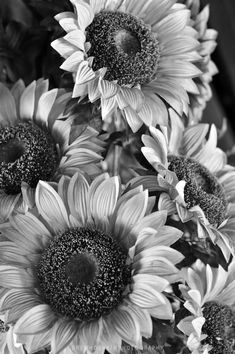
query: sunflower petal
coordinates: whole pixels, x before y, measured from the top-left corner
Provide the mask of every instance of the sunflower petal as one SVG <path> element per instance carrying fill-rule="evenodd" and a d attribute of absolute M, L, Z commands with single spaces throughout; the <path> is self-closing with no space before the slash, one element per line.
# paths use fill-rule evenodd
<path fill-rule="evenodd" d="M 209 124 L 198 124 L 198 125 L 190 127 L 185 129 L 183 136 L 181 149 L 184 154 L 189 157 L 193 157 L 194 156 L 194 152 L 197 151 L 200 146 L 203 142 L 205 138 L 209 128 Z"/>
<path fill-rule="evenodd" d="M 60 320 L 62 321 L 57 321 L 54 326 L 52 332 L 51 345 L 51 349 L 52 353 L 57 353 L 57 354 L 61 353 L 64 348 L 66 348 L 76 335 L 78 331 L 79 327 L 75 321 L 67 321 L 64 319 Z"/>
<path fill-rule="evenodd" d="M 77 47 L 76 47 L 67 41 L 63 38 L 58 38 L 60 39 L 57 39 L 52 42 L 51 43 L 52 48 L 54 48 L 59 54 L 65 58 L 67 58 L 71 56 L 76 50 L 77 52 Z"/>
<path fill-rule="evenodd" d="M 73 53 L 64 61 L 60 67 L 62 70 L 74 72 L 77 71 L 79 65 L 84 59 L 84 53 L 81 51 L 78 50 Z"/>
<path fill-rule="evenodd" d="M 0 95 L 1 99 L 0 112 L 0 124 L 6 125 L 7 124 L 12 125 L 16 122 L 17 118 L 16 111 L 16 107 L 14 98 L 12 94 L 4 84 L 0 83 Z"/>
<path fill-rule="evenodd" d="M 15 267 L 14 266 L 0 265 L 0 282 L 2 287 L 9 288 L 9 289 L 14 288 L 29 288 L 34 287 L 35 283 L 35 281 L 32 275 L 26 270 Z"/>
<path fill-rule="evenodd" d="M 118 239 L 123 241 L 126 246 L 134 241 L 130 239 L 133 236 L 129 233 L 137 221 L 141 220 L 144 216 L 146 211 L 148 200 L 148 191 L 146 190 L 129 199 L 125 204 L 124 204 L 119 207 L 117 214 L 116 221 L 114 227 L 115 234 Z"/>
<path fill-rule="evenodd" d="M 20 100 L 20 115 L 22 118 L 32 120 L 33 118 L 34 111 L 35 107 L 35 97 L 36 81 L 34 81 L 29 85 L 28 85 L 22 94 Z"/>
<path fill-rule="evenodd" d="M 54 322 L 56 320 L 56 316 L 55 315 L 50 308 L 50 306 L 46 304 L 41 304 L 33 307 L 24 314 L 16 323 L 14 327 L 14 332 L 17 334 L 36 334 L 44 331 L 50 328 L 50 327 Z"/>
<path fill-rule="evenodd" d="M 34 121 L 43 128 L 44 127 L 48 127 L 48 118 L 51 110 L 54 104 L 58 94 L 58 89 L 54 89 L 52 90 L 51 90 L 42 94 L 38 102 L 37 111 L 34 118 Z"/>
<path fill-rule="evenodd" d="M 101 98 L 101 109 L 102 119 L 105 120 L 110 117 L 112 113 L 113 113 L 116 107 L 116 100 L 115 96 L 111 97 L 106 99 L 102 97 Z"/>
<path fill-rule="evenodd" d="M 143 124 L 143 123 L 140 117 L 136 111 L 132 108 L 129 106 L 125 108 L 124 107 L 123 112 L 124 114 L 128 124 L 134 133 L 138 131 Z"/>
<path fill-rule="evenodd" d="M 80 221 L 82 225 L 86 225 L 85 224 L 87 220 L 87 213 L 88 193 L 89 185 L 85 178 L 80 174 L 76 173 L 71 179 L 69 183 L 67 199 L 70 211 L 72 215 Z"/>
<path fill-rule="evenodd" d="M 112 97 L 116 95 L 118 91 L 118 85 L 111 82 L 107 80 L 101 79 L 100 78 L 98 85 L 99 90 L 102 96 L 102 98 L 107 99 Z"/>
<path fill-rule="evenodd" d="M 25 89 L 25 85 L 23 80 L 21 79 L 20 79 L 12 86 L 11 91 L 13 97 L 14 97 L 16 108 L 17 116 L 19 116 L 19 112 L 20 98 Z"/>
<path fill-rule="evenodd" d="M 78 23 L 76 19 L 76 15 L 74 13 L 70 12 L 63 12 L 58 14 L 54 17 L 54 18 L 58 21 L 60 25 L 67 33 L 76 30 L 78 27 Z"/>
<path fill-rule="evenodd" d="M 78 24 L 81 30 L 84 31 L 91 23 L 94 17 L 94 14 L 91 7 L 86 3 L 83 1 L 75 0 L 71 0 L 72 4 L 75 5 Z"/>
<path fill-rule="evenodd" d="M 97 222 L 100 219 L 105 219 L 111 216 L 113 213 L 116 206 L 117 201 L 119 193 L 120 184 L 119 182 L 119 178 L 116 176 L 108 179 L 102 182 L 102 183 L 96 190 L 93 196 L 92 201 L 92 215 Z"/>
<path fill-rule="evenodd" d="M 17 205 L 17 204 L 20 199 L 20 194 L 16 195 L 10 195 L 3 193 L 1 193 L 0 196 L 0 221 L 3 222 L 7 220 Z"/>
<path fill-rule="evenodd" d="M 35 199 L 36 205 L 40 214 L 41 214 L 43 218 L 47 221 L 49 225 L 51 225 L 55 232 L 59 231 L 63 231 L 69 227 L 69 222 L 67 212 L 62 200 L 52 187 L 47 183 L 40 180 L 36 188 Z"/>
<path fill-rule="evenodd" d="M 119 307 L 118 310 L 114 310 L 112 313 L 112 323 L 121 338 L 129 344 L 141 349 L 142 345 L 142 342 L 140 332 L 140 326 L 137 320 L 136 319 L 134 314 L 131 314 L 123 309 L 122 312 L 120 308 Z"/>
<path fill-rule="evenodd" d="M 76 83 L 76 85 L 81 85 L 86 83 L 94 79 L 95 78 L 95 74 L 94 72 L 89 66 L 87 61 L 83 61 L 79 64 L 78 68 L 75 81 Z"/>
<path fill-rule="evenodd" d="M 85 49 L 84 46 L 86 39 L 84 32 L 78 29 L 71 31 L 64 36 L 64 39 L 70 43 L 75 46 L 82 51 L 86 50 Z"/>
<path fill-rule="evenodd" d="M 20 318 L 23 314 L 33 307 L 36 306 L 41 303 L 40 299 L 39 298 L 36 294 L 32 293 L 31 289 L 27 290 L 28 289 L 11 289 L 2 297 L 1 302 L 1 309 L 5 311 L 8 310 L 6 320 L 8 322 L 14 322 Z"/>

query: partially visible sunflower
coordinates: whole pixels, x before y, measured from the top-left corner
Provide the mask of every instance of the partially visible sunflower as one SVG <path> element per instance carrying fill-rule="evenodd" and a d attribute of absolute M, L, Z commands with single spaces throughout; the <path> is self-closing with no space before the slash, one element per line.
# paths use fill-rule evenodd
<path fill-rule="evenodd" d="M 198 259 L 195 264 L 190 268 L 186 268 L 182 270 L 187 285 L 181 285 L 181 290 L 185 300 L 184 307 L 189 311 L 190 315 L 184 318 L 179 322 L 178 327 L 188 337 L 187 342 L 188 347 L 194 354 L 198 354 L 208 349 L 210 354 L 233 354 L 235 350 L 235 300 L 234 296 L 235 290 L 235 264 L 234 260 L 230 265 L 227 272 L 221 267 L 213 268 L 209 265 L 205 265 Z"/>
<path fill-rule="evenodd" d="M 159 210 L 164 209 L 168 210 L 169 215 L 177 214 L 182 222 L 186 222 L 192 219 L 197 225 L 198 238 L 204 238 L 209 236 L 213 242 L 220 247 L 226 259 L 228 260 L 231 252 L 234 253 L 235 249 L 234 227 L 235 217 L 235 170 L 226 164 L 226 155 L 221 149 L 217 148 L 217 133 L 216 128 L 213 124 L 211 127 L 207 124 L 196 124 L 184 129 L 179 117 L 174 112 L 170 110 L 171 124 L 171 128 L 167 130 L 165 126 L 158 129 L 151 127 L 150 132 L 152 136 L 147 135 L 143 135 L 142 139 L 145 146 L 141 150 L 145 157 L 158 173 L 157 177 L 153 178 L 153 182 L 151 188 L 155 182 L 155 189 L 163 192 L 160 197 L 159 202 Z"/>
<path fill-rule="evenodd" d="M 24 351 L 22 345 L 17 345 L 16 347 L 16 343 L 14 341 L 13 330 L 12 326 L 9 326 L 5 325 L 4 320 L 4 316 L 1 316 L 0 314 L 0 353 L 3 354 L 24 354 Z"/>
<path fill-rule="evenodd" d="M 211 99 L 212 95 L 210 84 L 212 78 L 218 71 L 217 67 L 211 59 L 211 55 L 213 52 L 216 46 L 217 31 L 213 29 L 208 29 L 207 25 L 209 17 L 209 5 L 205 6 L 201 11 L 200 8 L 200 0 L 184 0 L 180 2 L 183 2 L 190 11 L 191 15 L 191 24 L 193 28 L 197 31 L 197 38 L 199 45 L 197 50 L 201 57 L 195 64 L 201 71 L 201 73 L 194 81 L 198 89 L 198 93 L 193 93 L 189 94 L 190 103 L 189 106 L 189 123 L 191 124 L 196 123 L 201 120 L 203 112 L 206 106 L 206 103 Z"/>
<path fill-rule="evenodd" d="M 190 12 L 183 4 L 176 4 L 176 0 L 140 0 L 88 1 L 71 0 L 76 13 L 68 12 L 60 13 L 55 18 L 67 33 L 63 38 L 59 38 L 52 42 L 52 46 L 66 59 L 60 68 L 74 73 L 75 83 L 72 97 L 84 96 L 88 95 L 90 101 L 93 102 L 100 98 L 102 117 L 106 121 L 113 113 L 116 119 L 121 113 L 134 133 L 145 123 L 147 126 L 159 123 L 167 125 L 168 121 L 167 107 L 171 105 L 179 114 L 188 113 L 188 92 L 197 92 L 197 87 L 192 79 L 202 73 L 192 62 L 201 58 L 196 50 L 198 46 L 197 33 L 189 24 Z"/>
<path fill-rule="evenodd" d="M 98 164 L 102 158 L 99 154 L 102 150 L 103 142 L 96 138 L 98 133 L 90 127 L 70 137 L 71 121 L 70 116 L 64 121 L 58 118 L 63 118 L 63 112 L 71 94 L 58 89 L 48 90 L 48 80 L 39 79 L 26 87 L 21 79 L 10 90 L 0 83 L 0 221 L 6 220 L 14 209 L 23 210 L 34 203 L 34 190 L 39 180 L 56 181 L 62 174 L 71 175 L 79 170 L 94 176 L 100 172 Z"/>
<path fill-rule="evenodd" d="M 150 337 L 152 333 L 152 323 L 151 316 L 162 319 L 172 319 L 172 307 L 164 292 L 170 291 L 169 283 L 178 279 L 179 270 L 174 265 L 183 259 L 183 255 L 169 246 L 183 235 L 178 229 L 164 225 L 167 216 L 165 211 L 151 213 L 154 201 L 143 188 L 139 187 L 122 194 L 118 177 L 110 177 L 106 174 L 100 175 L 89 185 L 84 176 L 77 173 L 71 178 L 63 176 L 58 183 L 58 192 L 48 183 L 40 181 L 36 188 L 36 205 L 39 215 L 30 211 L 25 214 L 16 214 L 11 216 L 8 223 L 0 225 L 3 240 L 0 244 L 0 283 L 3 290 L 0 301 L 1 311 L 6 312 L 6 323 L 11 325 L 19 343 L 25 344 L 27 352 L 32 353 L 44 347 L 50 347 L 52 354 L 83 353 L 87 350 L 97 353 L 102 353 L 107 349 L 111 354 L 120 351 L 122 340 L 135 347 L 142 348 L 142 336 Z"/>

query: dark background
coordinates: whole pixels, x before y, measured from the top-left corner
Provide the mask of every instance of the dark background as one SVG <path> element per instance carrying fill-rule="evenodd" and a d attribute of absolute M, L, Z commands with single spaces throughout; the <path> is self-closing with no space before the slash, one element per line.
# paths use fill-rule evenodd
<path fill-rule="evenodd" d="M 221 127 L 223 117 L 227 117 L 228 123 L 228 130 L 227 132 L 220 142 L 221 147 L 225 150 L 231 149 L 235 143 L 235 63 L 235 0 L 204 0 L 200 2 L 204 6 L 209 4 L 210 8 L 210 12 L 209 27 L 216 29 L 218 32 L 217 47 L 212 57 L 219 70 L 219 74 L 215 75 L 212 83 L 213 93 L 213 97 L 209 102 L 203 116 L 203 121 L 215 122 L 218 127 Z M 235 155 L 233 155 L 228 159 L 231 163 L 235 164 Z"/>

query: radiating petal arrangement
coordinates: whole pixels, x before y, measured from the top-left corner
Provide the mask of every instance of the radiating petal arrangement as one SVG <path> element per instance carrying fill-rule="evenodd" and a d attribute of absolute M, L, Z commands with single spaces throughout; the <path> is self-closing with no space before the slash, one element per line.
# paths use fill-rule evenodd
<path fill-rule="evenodd" d="M 217 134 L 215 126 L 201 123 L 187 127 L 183 132 L 182 129 L 182 123 L 172 110 L 170 113 L 170 120 L 173 126 L 168 131 L 150 127 L 150 135 L 142 135 L 142 140 L 144 144 L 142 151 L 145 157 L 158 173 L 157 178 L 158 180 L 155 185 L 156 190 L 164 191 L 161 195 L 159 201 L 159 210 L 164 209 L 166 203 L 172 204 L 168 213 L 173 214 L 177 214 L 179 218 L 183 223 L 192 220 L 196 221 L 198 228 L 198 237 L 202 238 L 209 236 L 214 243 L 218 244 L 227 259 L 229 259 L 231 252 L 234 253 L 234 245 L 229 233 L 223 232 L 233 219 L 232 208 L 231 203 L 228 203 L 229 198 L 233 198 L 233 190 L 229 189 L 227 192 L 222 179 L 228 177 L 228 173 L 233 172 L 233 168 L 226 164 L 227 159 L 225 154 L 221 149 L 217 147 Z M 219 178 L 220 174 L 223 178 Z"/>
<path fill-rule="evenodd" d="M 93 341 L 93 347 L 101 346 L 103 350 L 116 340 L 119 348 L 122 340 L 135 347 L 142 348 L 142 336 L 150 337 L 152 333 L 151 316 L 162 319 L 172 319 L 173 313 L 171 305 L 163 291 L 169 291 L 171 281 L 179 279 L 179 270 L 174 266 L 184 258 L 182 254 L 169 246 L 183 235 L 178 229 L 165 225 L 166 212 L 147 213 L 150 200 L 147 191 L 140 187 L 127 192 L 122 192 L 118 176 L 110 177 L 104 174 L 97 177 L 90 185 L 82 174 L 76 173 L 66 184 L 63 178 L 58 182 L 58 192 L 47 183 L 40 181 L 37 186 L 35 202 L 39 215 L 35 216 L 31 211 L 9 217 L 9 227 L 3 223 L 1 226 L 7 241 L 2 241 L 1 246 L 4 262 L 0 267 L 1 285 L 5 290 L 1 300 L 1 311 L 8 310 L 5 321 L 13 324 L 17 342 L 24 344 L 29 352 L 40 350 L 41 345 L 45 347 L 50 344 L 52 352 L 56 353 L 68 346 L 71 350 L 81 340 L 85 349 L 91 345 L 91 334 L 96 327 L 98 331 Z M 31 343 L 39 332 L 44 338 L 44 343 L 37 347 Z M 17 235 L 15 242 L 8 233 L 9 228 Z M 21 342 L 21 336 L 30 334 Z M 23 246 L 28 243 L 28 250 Z M 9 253 L 15 253 L 13 258 Z M 63 332 L 63 342 L 60 341 Z"/>
<path fill-rule="evenodd" d="M 0 135 L 1 142 L 0 149 L 1 157 L 0 162 L 1 166 L 0 179 L 0 207 L 1 211 L 0 220 L 5 221 L 15 209 L 24 210 L 34 205 L 34 190 L 39 180 L 56 181 L 62 175 L 71 175 L 79 170 L 94 175 L 99 174 L 100 170 L 98 164 L 102 159 L 100 153 L 103 149 L 104 142 L 97 137 L 98 133 L 89 126 L 71 139 L 70 135 L 72 120 L 74 118 L 62 114 L 71 94 L 58 89 L 48 90 L 48 80 L 39 79 L 26 87 L 22 81 L 17 82 L 10 91 L 1 84 L 0 109 L 1 124 Z"/>
<path fill-rule="evenodd" d="M 234 261 L 229 265 L 227 273 L 220 265 L 218 268 L 212 268 L 209 264 L 205 265 L 199 259 L 191 268 L 181 270 L 185 273 L 185 279 L 188 284 L 179 286 L 185 300 L 184 307 L 192 314 L 179 322 L 178 328 L 188 336 L 187 345 L 195 354 L 203 352 L 208 349 L 211 353 L 232 353 L 234 348 L 234 330 L 230 330 L 234 323 L 234 316 L 233 311 L 235 303 L 234 295 L 235 287 L 235 280 L 234 275 L 235 265 Z"/>
<path fill-rule="evenodd" d="M 172 1 L 157 0 L 147 2 L 140 0 L 136 7 L 136 1 L 125 0 L 127 1 L 102 1 L 98 6 L 97 2 L 71 1 L 74 6 L 74 12 L 57 14 L 56 19 L 67 33 L 64 37 L 54 40 L 51 45 L 66 59 L 60 68 L 73 72 L 75 81 L 73 92 L 73 97 L 83 96 L 87 95 L 92 103 L 100 98 L 102 117 L 105 121 L 110 115 L 117 116 L 117 109 L 121 114 L 134 133 L 144 124 L 148 125 L 167 124 L 168 117 L 167 106 L 173 107 L 180 114 L 188 114 L 189 92 L 198 93 L 197 86 L 192 79 L 202 73 L 193 63 L 202 58 L 197 48 L 199 44 L 197 40 L 197 32 L 190 24 L 190 11 L 184 6 Z"/>
<path fill-rule="evenodd" d="M 9 45 L 0 41 L 0 48 L 8 50 L 2 64 L 0 54 L 0 354 L 147 354 L 235 354 L 235 171 L 220 143 L 221 130 L 203 116 L 212 92 L 210 84 L 217 70 L 211 56 L 216 46 L 217 31 L 208 27 L 210 9 L 198 0 L 98 0 L 25 1 L 19 0 L 16 12 L 9 1 L 3 24 L 9 16 L 15 16 L 4 30 L 3 40 L 9 37 Z M 13 65 L 10 59 L 28 48 L 32 47 L 31 56 L 22 64 Z M 38 39 L 44 46 L 40 57 L 34 43 Z"/>

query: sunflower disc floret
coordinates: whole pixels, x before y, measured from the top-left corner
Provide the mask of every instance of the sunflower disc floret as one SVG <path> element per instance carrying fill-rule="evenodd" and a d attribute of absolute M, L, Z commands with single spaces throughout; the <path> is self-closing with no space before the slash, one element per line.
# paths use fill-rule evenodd
<path fill-rule="evenodd" d="M 48 132 L 45 132 L 36 125 L 29 123 L 20 123 L 15 126 L 0 129 L 0 170 L 0 188 L 4 190 L 7 194 L 15 194 L 21 192 L 21 184 L 23 181 L 29 184 L 31 188 L 35 188 L 39 180 L 48 180 L 52 177 L 59 162 L 59 158 L 55 142 Z"/>
<path fill-rule="evenodd" d="M 37 267 L 37 274 L 40 284 L 41 290 L 46 302 L 50 304 L 55 311 L 70 318 L 78 318 L 82 320 L 94 319 L 108 313 L 120 303 L 122 299 L 122 294 L 128 282 L 128 271 L 125 263 L 127 256 L 116 242 L 109 236 L 98 230 L 85 228 L 74 228 L 64 233 L 53 241 L 44 252 Z"/>
<path fill-rule="evenodd" d="M 116 80 L 119 85 L 129 85 L 133 86 L 150 82 L 155 75 L 159 58 L 159 45 L 157 40 L 149 28 L 144 22 L 131 15 L 120 12 L 103 11 L 95 15 L 92 24 L 87 27 L 87 39 L 91 45 L 88 55 L 94 57 L 92 67 L 95 71 L 104 67 L 108 69 L 103 79 L 111 81 Z"/>
<path fill-rule="evenodd" d="M 205 321 L 201 331 L 207 335 L 205 342 L 212 346 L 214 348 L 209 352 L 212 354 L 234 354 L 235 349 L 234 334 L 235 319 L 235 315 L 231 307 L 214 301 L 210 301 L 205 304 L 203 308 L 203 314 Z"/>
<path fill-rule="evenodd" d="M 204 166 L 193 159 L 170 155 L 168 158 L 169 163 L 168 170 L 175 172 L 179 180 L 184 180 L 186 183 L 184 191 L 184 199 L 188 208 L 199 205 L 205 214 L 205 215 L 211 224 L 217 226 L 221 224 L 225 220 L 227 205 L 225 194 L 221 185 L 213 174 Z"/>

